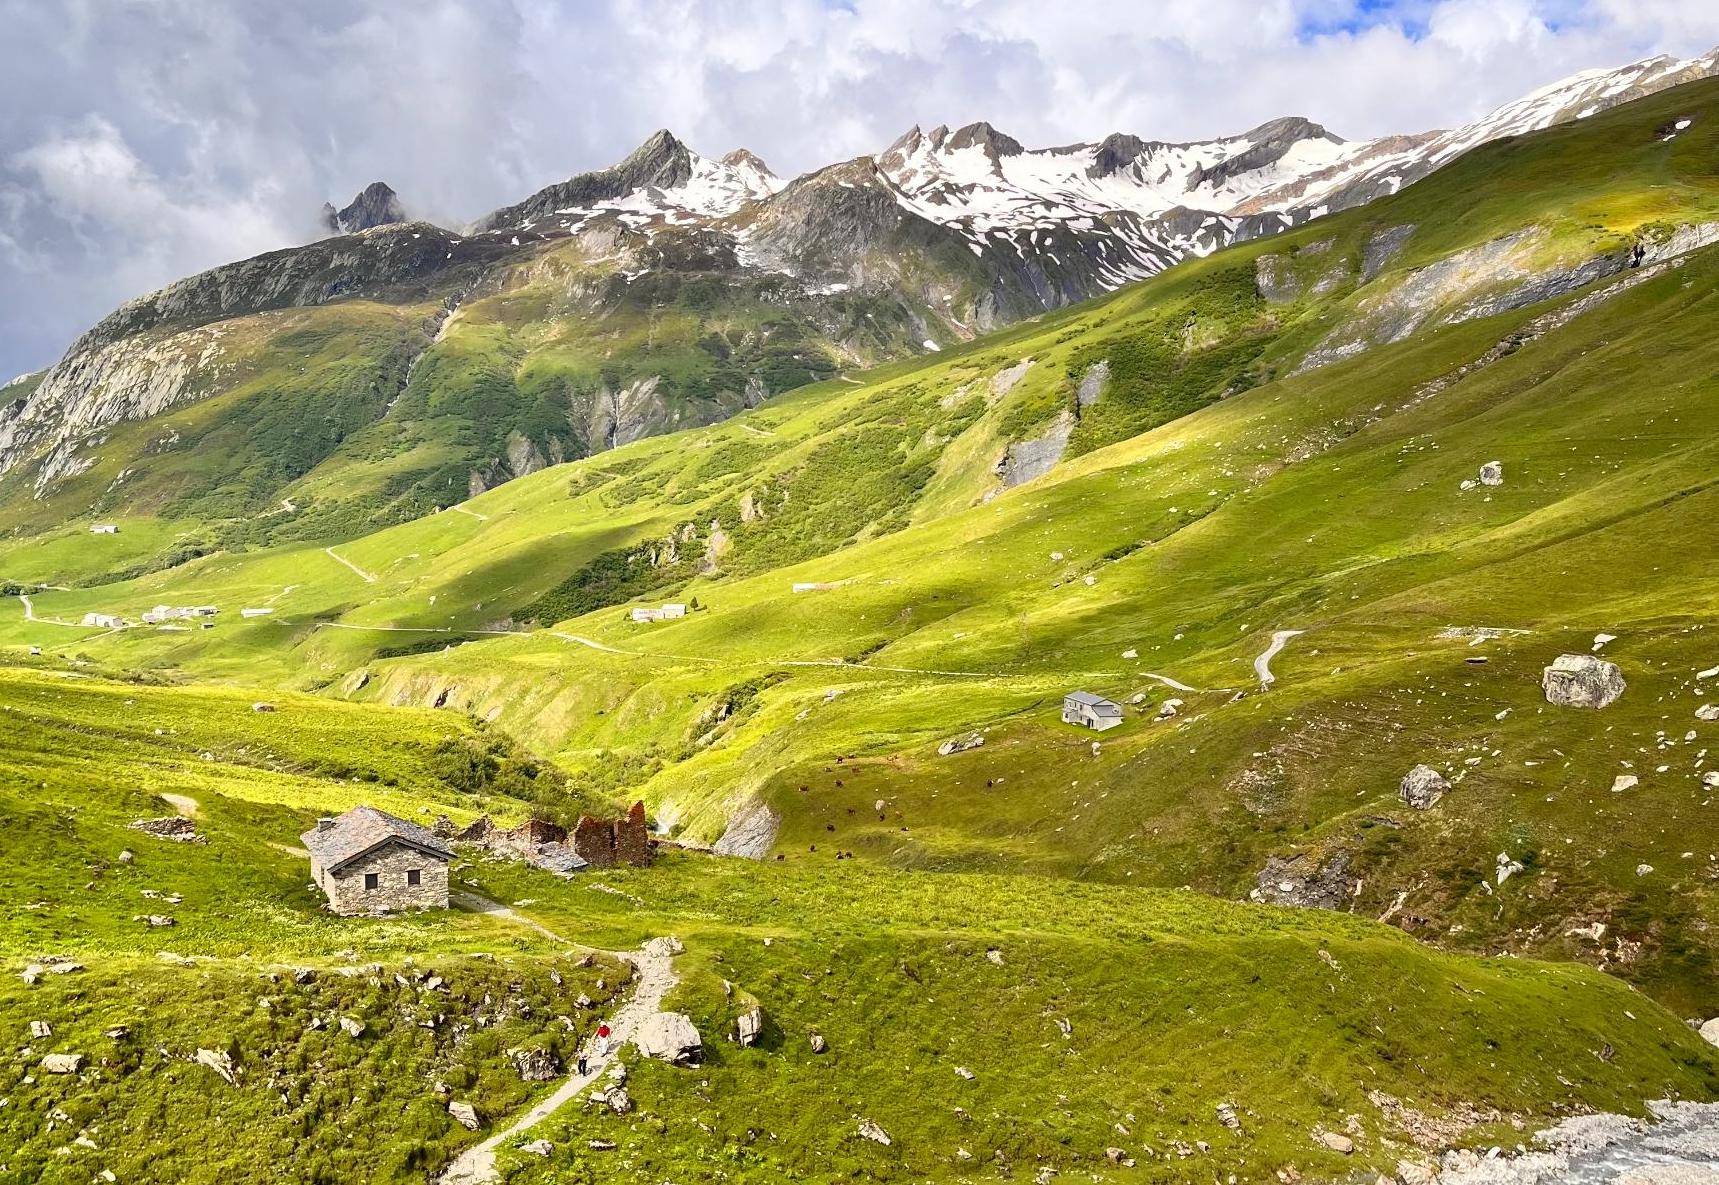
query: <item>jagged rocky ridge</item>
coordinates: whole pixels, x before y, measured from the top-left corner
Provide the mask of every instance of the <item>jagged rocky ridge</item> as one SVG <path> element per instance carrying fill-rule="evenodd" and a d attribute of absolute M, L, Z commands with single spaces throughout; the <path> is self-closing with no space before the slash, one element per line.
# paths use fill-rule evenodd
<path fill-rule="evenodd" d="M 322 223 L 331 234 L 354 233 L 385 225 L 406 222 L 408 217 L 395 192 L 383 182 L 377 181 L 367 186 L 344 208 L 337 211 L 330 203 L 325 203 L 322 212 Z"/>
<path fill-rule="evenodd" d="M 568 428 L 532 433 L 524 423 L 491 425 L 452 491 L 478 490 L 567 457 L 717 418 L 829 371 L 954 341 L 1139 280 L 1186 257 L 1268 234 L 1395 191 L 1486 140 L 1581 116 L 1719 70 L 1717 52 L 1688 62 L 1658 59 L 1566 79 L 1454 132 L 1349 143 L 1305 118 L 1277 119 L 1239 136 L 1179 145 L 1117 133 L 1097 142 L 1034 151 L 986 124 L 910 131 L 880 154 L 836 164 L 785 183 L 745 149 L 711 161 L 661 130 L 619 165 L 570 178 L 478 220 L 465 234 L 407 221 L 391 188 L 376 182 L 330 219 L 340 236 L 217 268 L 127 304 L 83 336 L 28 394 L 0 408 L 0 479 L 23 477 L 38 496 L 88 468 L 110 429 L 221 391 L 225 324 L 271 310 L 314 307 L 345 300 L 440 305 L 443 311 L 411 351 L 407 382 L 461 304 L 540 282 L 552 268 L 559 317 L 603 318 L 628 308 L 653 310 L 706 277 L 716 280 L 716 320 L 728 305 L 792 309 L 813 361 L 783 374 L 741 357 L 720 388 L 691 397 L 664 374 L 615 375 L 565 397 Z M 397 357 L 378 362 L 376 384 L 400 386 Z M 377 410 L 386 417 L 412 414 L 397 392 Z"/>

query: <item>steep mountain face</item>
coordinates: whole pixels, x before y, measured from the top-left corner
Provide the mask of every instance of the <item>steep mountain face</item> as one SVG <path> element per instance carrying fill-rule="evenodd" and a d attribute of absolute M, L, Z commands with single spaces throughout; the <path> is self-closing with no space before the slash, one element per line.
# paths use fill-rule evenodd
<path fill-rule="evenodd" d="M 367 186 L 343 209 L 335 210 L 331 203 L 325 203 L 322 214 L 323 223 L 331 234 L 349 234 L 385 225 L 407 222 L 408 218 L 395 192 L 385 183 L 378 181 Z"/>
<path fill-rule="evenodd" d="M 1349 143 L 1304 118 L 1277 119 L 1236 137 L 1175 144 L 1118 133 L 1095 142 L 1033 151 L 987 124 L 910 131 L 879 155 L 842 162 L 785 183 L 745 149 L 708 159 L 663 130 L 614 167 L 577 175 L 480 219 L 465 234 L 403 220 L 394 191 L 377 182 L 331 218 L 340 236 L 211 270 L 126 305 L 82 337 L 58 364 L 0 409 L 0 529 L 36 529 L 83 514 L 151 513 L 220 524 L 226 533 L 327 537 L 418 514 L 541 468 L 650 434 L 719 420 L 772 395 L 850 368 L 954 344 L 996 327 L 1105 292 L 1235 242 L 1257 239 L 1398 190 L 1480 142 L 1580 116 L 1719 68 L 1719 52 L 1686 63 L 1660 59 L 1565 80 L 1459 131 Z M 258 519 L 284 499 L 295 514 Z"/>

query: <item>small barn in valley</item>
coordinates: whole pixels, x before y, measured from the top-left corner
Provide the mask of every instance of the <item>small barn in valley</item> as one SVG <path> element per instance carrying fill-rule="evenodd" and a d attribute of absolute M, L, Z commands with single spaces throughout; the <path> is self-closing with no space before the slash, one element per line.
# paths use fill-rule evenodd
<path fill-rule="evenodd" d="M 359 806 L 337 817 L 319 819 L 316 827 L 300 836 L 311 857 L 312 881 L 326 895 L 331 911 L 346 916 L 429 908 L 446 908 L 449 903 L 449 865 L 454 855 L 451 849 L 428 829 L 368 806 Z"/>
<path fill-rule="evenodd" d="M 1085 691 L 1076 691 L 1066 695 L 1063 702 L 1062 719 L 1065 723 L 1083 726 L 1098 731 L 1103 731 L 1122 723 L 1122 707 L 1115 702 Z"/>

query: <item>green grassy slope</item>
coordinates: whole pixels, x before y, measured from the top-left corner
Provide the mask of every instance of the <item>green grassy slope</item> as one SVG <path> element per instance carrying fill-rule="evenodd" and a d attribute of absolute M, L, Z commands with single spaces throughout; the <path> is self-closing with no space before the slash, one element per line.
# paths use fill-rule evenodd
<path fill-rule="evenodd" d="M 1268 1180 L 1285 1163 L 1316 1171 L 1393 1167 L 1407 1137 L 1367 1094 L 1381 1090 L 1449 1124 L 1451 1138 L 1493 1139 L 1571 1108 L 1637 1109 L 1643 1098 L 1719 1091 L 1719 1065 L 1695 1033 L 1625 985 L 1581 967 L 1441 955 L 1386 927 L 1338 915 L 1222 904 L 1197 895 L 1041 878 L 915 873 L 854 862 L 762 864 L 672 853 L 650 867 L 562 879 L 492 857 L 455 864 L 455 887 L 511 903 L 568 942 L 501 919 L 457 910 L 387 919 L 335 919 L 320 912 L 295 839 L 315 816 L 364 797 L 412 816 L 508 806 L 506 800 L 452 788 L 428 756 L 469 729 L 454 713 L 399 712 L 293 696 L 261 715 L 238 690 L 166 688 L 12 669 L 0 675 L 8 726 L 0 776 L 5 975 L 0 1000 L 16 1050 L 0 1064 L 5 1169 L 19 1180 L 87 1180 L 103 1171 L 192 1181 L 420 1181 L 473 1139 L 446 1115 L 448 1099 L 475 1103 L 486 1134 L 549 1088 L 520 1082 L 506 1051 L 537 1046 L 568 1059 L 627 976 L 604 957 L 585 967 L 568 943 L 623 950 L 667 932 L 686 942 L 672 1003 L 694 1016 L 710 1052 L 702 1070 L 633 1065 L 634 1114 L 622 1119 L 571 1105 L 538 1131 L 558 1146 L 549 1162 L 510 1153 L 523 1180 L 612 1175 L 956 1179 L 982 1164 L 1129 1175 L 1103 1158 L 1118 1146 L 1151 1178 Z M 169 809 L 160 792 L 192 795 L 202 845 L 153 840 L 123 825 Z M 756 1002 L 768 1017 L 764 1041 L 744 1051 L 722 1040 L 741 1010 Z M 28 985 L 16 972 L 51 953 L 82 966 Z M 1354 1130 L 1353 1159 L 1320 1148 L 1317 1130 Z M 46 1053 L 83 1053 L 78 1075 L 43 1073 Z M 861 1115 L 893 1135 L 887 1150 L 856 1138 Z M 196 1060 L 200 1049 L 231 1060 L 233 1082 Z M 1235 1105 L 1242 1128 L 1224 1128 L 1215 1107 Z M 148 912 L 174 917 L 172 927 L 145 926 Z M 616 1153 L 592 1153 L 591 1140 L 614 1139 Z"/>
<path fill-rule="evenodd" d="M 1714 255 L 1706 250 L 1588 306 L 1588 293 L 1441 326 L 1440 317 L 1508 290 L 1525 274 L 1616 251 L 1715 216 L 1719 87 L 1697 83 L 1552 132 L 1484 148 L 1390 200 L 1179 268 L 1151 282 L 921 363 L 811 386 L 734 420 L 537 473 L 444 512 L 339 545 L 223 554 L 119 583 L 35 595 L 38 617 L 206 601 L 227 610 L 215 631 L 103 633 L 6 614 L 0 643 L 187 675 L 327 690 L 389 705 L 447 704 L 493 720 L 574 770 L 581 792 L 642 794 L 668 829 L 704 841 L 760 801 L 782 818 L 775 851 L 788 866 L 832 866 L 839 852 L 904 869 L 1020 871 L 1246 896 L 1272 857 L 1339 869 L 1349 907 L 1467 950 L 1574 956 L 1626 973 L 1686 1015 L 1715 1011 L 1707 754 L 1716 726 L 1693 713 L 1714 691 L 1711 617 Z M 1537 686 L 1541 666 L 1604 631 L 1632 689 L 1602 716 L 1546 707 Z M 1003 492 L 991 468 L 1003 448 L 1052 424 L 1097 360 L 1111 363 L 1112 384 L 1073 430 L 1069 458 L 1040 480 Z M 1392 336 L 1395 300 L 1459 252 L 1473 265 L 1400 340 L 1303 374 L 1296 368 L 1320 344 Z M 1101 741 L 1057 723 L 1059 697 L 1076 686 L 1143 703 Z M 1396 799 L 1397 779 L 1423 761 L 1457 780 L 1439 808 L 1413 813 Z M 1266 301 L 1254 284 L 1264 256 L 1302 281 L 1293 299 Z M 699 609 L 680 621 L 633 625 L 627 606 L 697 598 Z M 1272 664 L 1277 682 L 1263 689 L 1251 667 L 1278 629 L 1301 629 Z M 1377 276 L 1364 263 L 1380 231 L 1415 228 Z M 939 759 L 939 741 L 985 729 L 985 747 Z M 1504 462 L 1504 486 L 1460 489 L 1489 460 Z M 1481 265 L 1489 244 L 1528 228 L 1527 246 Z M 241 623 L 235 609 L 267 600 L 276 615 Z M 1675 114 L 1695 123 L 1668 143 L 1658 131 Z M 1524 631 L 1469 645 L 1476 626 Z M 1499 853 L 1525 870 L 1495 884 Z M 1183 700 L 1175 718 L 1153 722 L 1167 698 Z M 1641 784 L 1613 796 L 1620 772 Z"/>

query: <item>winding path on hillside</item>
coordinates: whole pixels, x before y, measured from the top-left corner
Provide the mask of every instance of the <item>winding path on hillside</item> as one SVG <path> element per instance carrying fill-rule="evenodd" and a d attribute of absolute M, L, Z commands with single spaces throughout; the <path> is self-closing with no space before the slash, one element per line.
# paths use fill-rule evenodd
<path fill-rule="evenodd" d="M 33 602 L 29 594 L 20 594 L 19 599 L 22 603 L 24 611 L 24 620 L 28 623 L 54 625 L 75 628 L 87 628 L 78 623 L 61 619 L 40 617 L 36 615 Z"/>
<path fill-rule="evenodd" d="M 1290 639 L 1306 631 L 1297 629 L 1275 631 L 1266 650 L 1254 660 L 1254 668 L 1262 686 L 1269 686 L 1277 679 L 1270 669 L 1270 662 L 1284 647 Z"/>
<path fill-rule="evenodd" d="M 489 516 L 485 514 L 472 510 L 462 505 L 457 504 L 450 507 L 449 509 L 481 521 L 489 522 Z"/>
<path fill-rule="evenodd" d="M 661 1010 L 662 1001 L 677 982 L 670 954 L 653 952 L 649 943 L 636 952 L 597 952 L 630 964 L 636 972 L 631 996 L 609 1018 L 612 1035 L 606 1047 L 598 1047 L 587 1059 L 587 1073 L 573 1073 L 552 1093 L 508 1125 L 460 1154 L 438 1179 L 439 1185 L 484 1185 L 497 1179 L 496 1153 L 503 1145 L 515 1141 L 592 1086 L 605 1074 L 617 1053 L 631 1040 L 640 1026 Z M 524 925 L 552 940 L 576 946 L 539 923 L 503 905 L 471 892 L 454 893 L 453 902 L 464 908 Z"/>
<path fill-rule="evenodd" d="M 351 561 L 337 554 L 331 546 L 324 549 L 325 553 L 337 562 L 349 569 L 367 583 L 375 583 L 377 578 L 364 570 Z"/>

